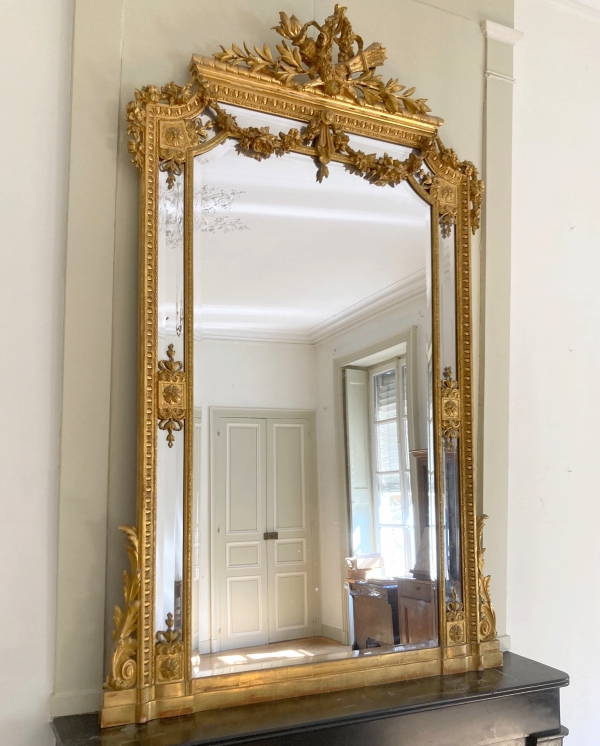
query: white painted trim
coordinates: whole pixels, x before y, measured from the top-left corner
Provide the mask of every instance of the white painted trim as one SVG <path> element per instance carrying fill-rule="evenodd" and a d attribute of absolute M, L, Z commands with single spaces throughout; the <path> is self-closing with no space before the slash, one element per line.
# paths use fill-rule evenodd
<path fill-rule="evenodd" d="M 360 302 L 322 323 L 312 328 L 309 333 L 316 344 L 332 336 L 342 334 L 372 319 L 376 318 L 404 302 L 425 292 L 426 288 L 425 270 L 419 271 Z"/>
<path fill-rule="evenodd" d="M 214 339 L 248 341 L 263 341 L 296 344 L 318 344 L 333 336 L 337 336 L 378 317 L 426 291 L 425 271 L 418 271 L 412 275 L 378 292 L 340 312 L 334 316 L 307 330 L 272 330 L 259 328 L 235 329 L 221 329 L 217 327 L 204 326 L 200 329 L 195 325 L 194 338 L 198 341 L 205 339 Z"/>
<path fill-rule="evenodd" d="M 513 77 L 496 72 L 492 71 L 485 71 L 485 77 L 495 79 L 512 84 L 516 83 L 516 79 Z"/>
<path fill-rule="evenodd" d="M 498 637 L 498 641 L 500 644 L 500 648 L 501 652 L 509 652 L 511 649 L 511 639 L 510 635 L 503 635 Z"/>
<path fill-rule="evenodd" d="M 74 715 L 76 714 L 98 712 L 101 706 L 103 694 L 102 690 L 92 690 L 88 691 L 68 693 L 52 694 L 50 698 L 50 717 L 56 717 Z"/>
<path fill-rule="evenodd" d="M 497 23 L 489 20 L 485 20 L 481 24 L 482 31 L 486 37 L 486 38 L 513 46 L 523 37 L 523 33 L 515 29 Z"/>

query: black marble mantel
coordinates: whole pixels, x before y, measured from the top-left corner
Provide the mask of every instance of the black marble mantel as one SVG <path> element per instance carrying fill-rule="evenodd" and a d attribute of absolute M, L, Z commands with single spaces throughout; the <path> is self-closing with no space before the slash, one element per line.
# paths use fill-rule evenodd
<path fill-rule="evenodd" d="M 503 668 L 410 681 L 199 713 L 189 716 L 100 730 L 96 714 L 58 717 L 53 722 L 57 746 L 203 746 L 207 744 L 229 745 L 251 743 L 257 746 L 446 746 L 478 746 L 483 743 L 501 746 L 559 746 L 567 732 L 560 722 L 559 690 L 570 682 L 565 673 L 514 654 L 506 653 Z"/>

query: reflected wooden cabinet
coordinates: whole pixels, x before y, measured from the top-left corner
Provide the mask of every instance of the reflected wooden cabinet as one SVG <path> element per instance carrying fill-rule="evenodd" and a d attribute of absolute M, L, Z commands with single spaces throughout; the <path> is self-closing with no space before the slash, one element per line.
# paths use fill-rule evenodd
<path fill-rule="evenodd" d="M 427 642 L 436 638 L 435 611 L 435 583 L 430 580 L 425 581 L 409 578 L 399 579 L 374 579 L 350 583 L 350 593 L 352 598 L 354 625 L 354 642 L 357 649 L 362 650 L 373 647 Z"/>
<path fill-rule="evenodd" d="M 363 650 L 371 647 L 392 646 L 400 642 L 398 606 L 398 583 L 394 580 L 389 580 L 372 579 L 368 581 L 358 581 L 350 584 L 350 593 L 352 598 L 354 625 L 354 641 L 356 649 Z"/>
<path fill-rule="evenodd" d="M 435 584 L 431 581 L 411 579 L 398 579 L 398 606 L 400 637 L 400 644 L 425 642 L 435 639 Z"/>

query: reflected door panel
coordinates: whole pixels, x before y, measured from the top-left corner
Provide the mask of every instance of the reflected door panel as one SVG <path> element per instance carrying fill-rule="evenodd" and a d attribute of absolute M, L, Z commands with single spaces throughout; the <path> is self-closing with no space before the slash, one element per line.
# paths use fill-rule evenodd
<path fill-rule="evenodd" d="M 216 574 L 216 592 L 220 600 L 220 623 L 217 633 L 221 650 L 266 643 L 268 639 L 267 618 L 267 564 L 262 547 L 266 506 L 266 429 L 262 420 L 220 418 L 216 426 L 215 514 Z"/>
<path fill-rule="evenodd" d="M 310 449 L 307 444 L 310 426 L 308 421 L 286 421 L 268 420 L 268 450 L 272 471 L 272 478 L 268 481 L 267 524 L 275 527 L 277 538 L 267 543 L 267 550 L 270 576 L 274 579 L 274 591 L 270 596 L 269 641 L 276 642 L 312 636 L 313 632 L 312 538 L 310 509 L 311 505 L 310 492 L 312 472 L 307 463 L 310 458 Z"/>

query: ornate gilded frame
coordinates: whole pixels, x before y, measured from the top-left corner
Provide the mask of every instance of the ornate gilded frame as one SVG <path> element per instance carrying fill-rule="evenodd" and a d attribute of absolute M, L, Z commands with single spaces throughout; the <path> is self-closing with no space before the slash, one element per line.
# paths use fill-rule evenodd
<path fill-rule="evenodd" d="M 249 703 L 502 665 L 487 577 L 483 575 L 483 517 L 476 518 L 473 477 L 470 233 L 479 227 L 483 185 L 474 166 L 443 146 L 437 132 L 443 120 L 430 115 L 425 101 L 393 79 L 385 83 L 376 72 L 387 52 L 378 42 L 365 48 L 339 5 L 323 24 L 301 22 L 282 13 L 276 31 L 284 38 L 275 57 L 268 46 L 224 48 L 212 58 L 193 55 L 188 84 L 138 89 L 127 109 L 130 154 L 140 173 L 140 304 L 138 472 L 137 527 L 120 527 L 127 534 L 131 570 L 125 573 L 125 604 L 115 609 L 111 671 L 106 679 L 101 721 L 104 727 Z M 439 647 L 200 679 L 191 676 L 191 592 L 184 590 L 183 637 L 168 618 L 166 631 L 154 629 L 154 545 L 157 437 L 167 437 L 170 444 L 192 419 L 193 345 L 192 281 L 192 225 L 186 218 L 184 233 L 185 293 L 185 350 L 159 350 L 157 334 L 158 171 L 166 172 L 169 185 L 183 173 L 186 216 L 193 210 L 193 156 L 228 137 L 237 139 L 239 152 L 259 160 L 295 150 L 316 159 L 318 181 L 327 178 L 329 161 L 341 161 L 349 170 L 381 187 L 407 181 L 432 208 L 434 340 L 439 337 L 438 238 L 455 230 L 456 261 L 457 381 L 449 368 L 441 376 L 439 352 L 434 355 L 434 419 L 437 435 L 436 472 L 439 515 L 445 508 L 440 479 L 443 448 L 459 448 L 462 558 L 462 599 L 445 586 L 440 556 Z M 263 128 L 241 128 L 227 110 L 227 103 L 304 122 L 304 128 L 276 135 Z M 192 432 L 185 437 L 184 589 L 191 589 Z M 355 151 L 347 141 L 350 133 L 413 148 L 405 162 Z"/>

